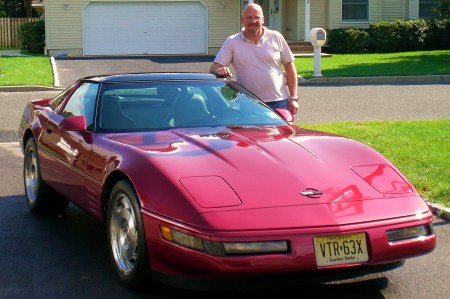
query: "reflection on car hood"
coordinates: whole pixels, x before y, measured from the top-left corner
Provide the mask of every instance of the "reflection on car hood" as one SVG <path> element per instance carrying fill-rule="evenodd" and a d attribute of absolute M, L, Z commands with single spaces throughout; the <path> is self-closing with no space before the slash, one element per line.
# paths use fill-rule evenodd
<path fill-rule="evenodd" d="M 273 127 L 236 126 L 230 127 L 177 129 L 165 131 L 127 134 L 121 134 L 108 137 L 113 140 L 139 149 L 168 176 L 179 179 L 193 177 L 200 177 L 196 184 L 187 188 L 207 189 L 209 180 L 205 180 L 205 185 L 200 184 L 202 178 L 218 177 L 223 179 L 240 199 L 241 204 L 219 204 L 213 207 L 231 210 L 242 210 L 276 208 L 280 210 L 284 207 L 324 204 L 340 206 L 339 213 L 361 213 L 362 201 L 416 195 L 415 191 L 406 180 L 390 162 L 371 148 L 356 141 L 335 135 L 301 129 L 294 126 Z M 391 175 L 384 184 L 390 185 L 380 191 L 373 187 L 370 182 L 352 169 L 366 165 L 378 170 L 377 164 L 387 166 L 396 177 L 393 183 Z M 198 213 L 211 212 L 203 203 L 209 199 L 193 199 L 199 204 Z M 379 173 L 375 173 L 378 185 L 383 185 L 383 170 Z M 201 190 L 186 190 L 191 194 L 202 194 Z"/>

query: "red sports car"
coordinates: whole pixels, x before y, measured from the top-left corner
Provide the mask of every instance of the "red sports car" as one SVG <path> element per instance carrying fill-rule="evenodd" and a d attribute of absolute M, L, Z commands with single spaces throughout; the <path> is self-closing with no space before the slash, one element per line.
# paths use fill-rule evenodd
<path fill-rule="evenodd" d="M 282 281 L 295 279 L 328 281 L 390 270 L 402 265 L 406 259 L 431 252 L 436 244 L 431 212 L 422 197 L 405 177 L 390 161 L 368 146 L 345 137 L 303 129 L 290 123 L 289 114 L 273 110 L 236 82 L 206 74 L 176 73 L 147 73 L 98 76 L 83 78 L 54 98 L 34 100 L 26 106 L 20 123 L 19 136 L 24 155 L 24 184 L 27 203 L 32 213 L 52 212 L 60 213 L 72 202 L 105 223 L 111 260 L 121 282 L 130 287 L 157 281 L 184 288 L 219 288 L 236 287 L 260 281 Z"/>

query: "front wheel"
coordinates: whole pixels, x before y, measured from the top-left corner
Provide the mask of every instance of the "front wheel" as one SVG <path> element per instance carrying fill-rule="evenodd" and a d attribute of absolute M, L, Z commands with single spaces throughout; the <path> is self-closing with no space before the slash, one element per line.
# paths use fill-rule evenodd
<path fill-rule="evenodd" d="M 120 279 L 127 287 L 134 288 L 141 286 L 144 281 L 150 278 L 150 269 L 143 223 L 139 205 L 133 188 L 126 180 L 121 180 L 113 187 L 108 205 L 107 216 L 107 234 L 109 243 L 110 257 L 113 265 Z"/>
<path fill-rule="evenodd" d="M 34 138 L 29 138 L 26 143 L 24 153 L 23 174 L 25 195 L 28 206 L 32 213 L 42 213 L 47 212 L 56 213 L 60 213 L 66 209 L 70 201 L 45 184 L 42 180 L 37 148 Z"/>

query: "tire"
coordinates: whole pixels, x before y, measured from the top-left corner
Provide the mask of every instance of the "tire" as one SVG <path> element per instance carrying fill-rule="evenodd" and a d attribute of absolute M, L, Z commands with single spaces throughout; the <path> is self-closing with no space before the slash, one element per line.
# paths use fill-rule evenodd
<path fill-rule="evenodd" d="M 34 138 L 29 138 L 26 143 L 24 154 L 23 173 L 25 196 L 30 211 L 35 214 L 42 213 L 62 213 L 67 207 L 70 201 L 55 191 L 42 181 L 39 161 L 37 147 Z"/>
<path fill-rule="evenodd" d="M 147 251 L 146 240 L 142 217 L 136 194 L 132 186 L 127 181 L 123 180 L 115 184 L 111 192 L 107 212 L 107 234 L 109 246 L 110 259 L 122 283 L 129 288 L 137 288 L 142 286 L 145 281 L 151 282 L 149 260 Z"/>

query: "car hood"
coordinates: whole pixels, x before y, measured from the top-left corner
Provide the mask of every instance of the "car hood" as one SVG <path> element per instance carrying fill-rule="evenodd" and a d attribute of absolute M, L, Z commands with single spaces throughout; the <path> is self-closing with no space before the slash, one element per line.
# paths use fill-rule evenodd
<path fill-rule="evenodd" d="M 147 160 L 176 185 L 195 208 L 195 213 L 175 212 L 174 218 L 204 227 L 212 227 L 213 219 L 220 219 L 219 214 L 228 219 L 242 218 L 246 215 L 265 215 L 264 218 L 283 219 L 282 224 L 276 226 L 277 220 L 270 227 L 298 226 L 298 216 L 306 211 L 326 210 L 321 217 L 331 213 L 343 215 L 353 214 L 353 216 L 341 218 L 343 223 L 355 221 L 354 216 L 364 214 L 373 220 L 385 215 L 386 200 L 414 197 L 418 194 L 404 176 L 384 157 L 369 147 L 357 141 L 335 135 L 302 129 L 295 126 L 269 127 L 241 126 L 211 128 L 175 129 L 162 132 L 151 132 L 115 135 L 109 138 L 121 144 L 131 147 L 145 155 Z M 410 215 L 417 212 L 417 206 L 401 212 L 402 208 L 400 203 L 393 216 Z M 385 202 L 375 211 L 368 212 L 364 207 L 370 201 Z M 247 228 L 259 228 L 255 221 L 247 219 Z M 328 222 L 323 218 L 321 223 L 336 224 L 336 217 L 332 216 Z M 265 226 L 270 220 L 266 219 L 261 225 Z M 243 219 L 238 222 L 242 228 Z M 226 223 L 225 219 L 217 223 Z M 212 219 L 207 215 L 215 215 Z"/>

